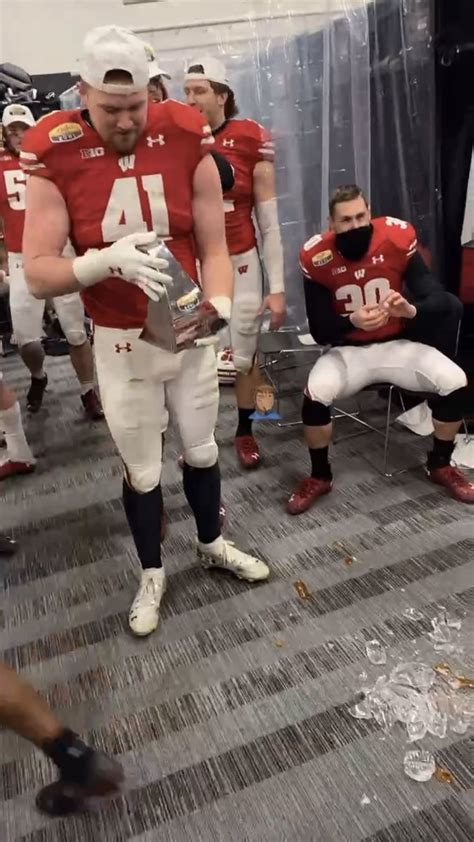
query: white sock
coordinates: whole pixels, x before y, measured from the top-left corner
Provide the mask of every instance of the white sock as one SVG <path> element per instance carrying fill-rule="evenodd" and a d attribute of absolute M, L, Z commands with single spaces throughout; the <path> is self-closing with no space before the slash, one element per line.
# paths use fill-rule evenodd
<path fill-rule="evenodd" d="M 81 390 L 81 396 L 84 396 L 88 392 L 95 389 L 95 385 L 93 381 L 88 383 L 82 383 L 80 384 Z"/>
<path fill-rule="evenodd" d="M 206 544 L 199 542 L 199 546 L 207 552 L 208 552 L 212 555 L 221 555 L 223 551 L 224 545 L 224 540 L 221 534 L 213 542 Z"/>
<path fill-rule="evenodd" d="M 7 448 L 7 460 L 34 463 L 35 460 L 26 439 L 22 423 L 20 407 L 18 400 L 13 406 L 5 410 L 0 410 L 0 430 L 4 431 Z"/>

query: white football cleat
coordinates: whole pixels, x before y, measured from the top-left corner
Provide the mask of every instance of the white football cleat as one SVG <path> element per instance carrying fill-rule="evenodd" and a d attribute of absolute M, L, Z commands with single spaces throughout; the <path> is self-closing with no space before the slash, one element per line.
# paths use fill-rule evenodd
<path fill-rule="evenodd" d="M 166 589 L 166 580 L 163 568 L 143 569 L 140 585 L 129 612 L 129 625 L 132 632 L 138 636 L 145 636 L 150 634 L 157 628 L 159 620 L 159 610 L 162 597 Z"/>
<path fill-rule="evenodd" d="M 268 566 L 262 561 L 236 548 L 232 542 L 225 540 L 220 536 L 210 544 L 203 544 L 198 541 L 197 554 L 198 560 L 201 566 L 208 569 L 215 567 L 225 569 L 235 574 L 238 578 L 250 581 L 258 581 L 268 579 L 270 572 Z"/>

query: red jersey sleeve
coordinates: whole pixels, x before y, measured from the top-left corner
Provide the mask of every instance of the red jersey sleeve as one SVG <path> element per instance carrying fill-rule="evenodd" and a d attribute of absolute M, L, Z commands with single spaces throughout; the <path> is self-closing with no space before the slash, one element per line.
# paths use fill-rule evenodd
<path fill-rule="evenodd" d="M 68 112 L 55 111 L 40 119 L 36 125 L 28 129 L 23 138 L 20 154 L 20 166 L 27 175 L 34 175 L 54 180 L 54 174 L 50 166 L 55 134 L 62 126 L 78 124 L 68 123 Z"/>
<path fill-rule="evenodd" d="M 214 139 L 211 128 L 206 120 L 198 110 L 178 101 L 172 100 L 168 100 L 164 103 L 158 104 L 156 108 L 166 108 L 169 114 L 178 128 L 187 132 L 195 144 L 200 157 L 204 156 L 210 151 L 210 147 L 214 144 Z"/>
<path fill-rule="evenodd" d="M 245 125 L 245 130 L 248 135 L 249 143 L 249 149 L 256 164 L 262 161 L 266 161 L 273 163 L 275 159 L 275 154 L 274 145 L 271 134 L 261 124 L 249 119 L 241 122 Z"/>
<path fill-rule="evenodd" d="M 324 265 L 324 258 L 327 247 L 324 234 L 316 234 L 305 243 L 300 252 L 300 267 L 305 277 L 316 281 L 320 280 L 318 276 L 318 266 Z M 318 260 L 318 255 L 321 255 L 321 261 Z"/>
<path fill-rule="evenodd" d="M 412 224 L 404 220 L 388 216 L 384 218 L 387 235 L 396 248 L 400 255 L 400 257 L 406 264 L 417 251 L 417 234 Z"/>

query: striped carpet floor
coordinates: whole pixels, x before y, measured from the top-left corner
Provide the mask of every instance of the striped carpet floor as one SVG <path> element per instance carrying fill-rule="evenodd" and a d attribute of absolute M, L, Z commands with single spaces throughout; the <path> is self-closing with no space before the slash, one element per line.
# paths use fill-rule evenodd
<path fill-rule="evenodd" d="M 463 617 L 463 637 L 473 631 L 474 513 L 427 483 L 418 467 L 387 481 L 365 459 L 380 457 L 380 444 L 371 436 L 342 440 L 333 449 L 334 491 L 307 515 L 290 519 L 281 505 L 307 464 L 300 429 L 262 426 L 259 431 L 266 461 L 258 472 L 243 475 L 236 467 L 232 446 L 234 419 L 230 392 L 224 389 L 218 433 L 225 500 L 229 511 L 227 537 L 268 560 L 273 572 L 269 582 L 254 587 L 217 572 L 206 573 L 195 567 L 192 521 L 182 492 L 175 440 L 169 435 L 164 471 L 164 493 L 171 524 L 165 547 L 168 586 L 159 632 L 145 640 L 136 640 L 127 631 L 127 610 L 136 586 L 137 570 L 133 548 L 121 507 L 121 468 L 106 427 L 82 421 L 76 384 L 67 358 L 47 360 L 51 383 L 41 414 L 27 421 L 28 434 L 38 459 L 38 472 L 0 487 L 1 528 L 15 533 L 21 547 L 15 558 L 1 561 L 0 657 L 27 675 L 65 721 L 91 741 L 121 758 L 128 777 L 124 794 L 80 816 L 48 822 L 34 808 L 34 791 L 54 774 L 39 752 L 7 731 L 0 731 L 0 840 L 8 842 L 141 842 L 234 841 L 399 842 L 410 840 L 462 842 L 473 838 L 472 755 L 468 736 L 428 737 L 422 742 L 455 777 L 454 783 L 416 783 L 403 774 L 406 738 L 399 724 L 385 735 L 373 721 L 356 720 L 347 713 L 367 673 L 369 682 L 402 660 L 440 661 L 425 633 L 441 605 Z M 1 360 L 3 374 L 24 399 L 28 380 L 17 359 Z M 388 649 L 387 667 L 372 666 L 365 657 L 365 642 L 376 636 Z M 394 452 L 414 464 L 425 445 L 400 432 Z M 465 672 L 474 668 L 472 649 L 457 657 Z M 293 583 L 302 579 L 313 596 L 301 600 Z M 416 621 L 404 616 L 408 607 L 420 608 L 425 617 Z M 348 552 L 357 558 L 349 566 L 344 559 Z"/>

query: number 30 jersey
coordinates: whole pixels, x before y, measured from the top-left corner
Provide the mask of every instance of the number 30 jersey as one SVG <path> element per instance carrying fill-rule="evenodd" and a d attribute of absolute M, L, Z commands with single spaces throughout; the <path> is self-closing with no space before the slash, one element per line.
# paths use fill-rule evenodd
<path fill-rule="evenodd" d="M 26 176 L 22 171 L 18 157 L 6 151 L 0 153 L 0 216 L 3 220 L 5 241 L 8 252 L 13 253 L 21 253 L 25 211 Z"/>
<path fill-rule="evenodd" d="M 200 160 L 209 150 L 213 140 L 210 128 L 197 110 L 172 100 L 150 105 L 146 127 L 131 153 L 123 155 L 104 145 L 102 139 L 87 120 L 87 113 L 79 110 L 55 112 L 45 117 L 25 134 L 20 160 L 25 173 L 53 180 L 64 198 L 70 219 L 70 239 L 77 254 L 82 255 L 89 249 L 100 249 L 129 234 L 155 230 L 159 237 L 169 237 L 168 246 L 191 277 L 197 281 L 196 255 L 194 243 L 192 205 L 194 172 Z M 147 312 L 147 297 L 138 287 L 115 277 L 105 280 L 83 291 L 82 295 L 88 312 L 96 324 L 106 327 L 138 328 L 143 326 Z"/>
<path fill-rule="evenodd" d="M 403 294 L 403 277 L 409 260 L 417 251 L 416 233 L 411 223 L 391 217 L 381 217 L 372 220 L 373 233 L 369 250 L 361 260 L 353 261 L 345 259 L 336 248 L 336 234 L 331 231 L 311 238 L 303 247 L 300 253 L 300 264 L 306 279 L 315 281 L 330 290 L 334 309 L 338 315 L 348 316 L 366 304 L 375 305 L 392 290 Z M 372 332 L 355 329 L 345 334 L 345 343 L 364 343 L 381 341 L 398 336 L 403 330 L 403 320 L 392 317 L 384 327 Z"/>

